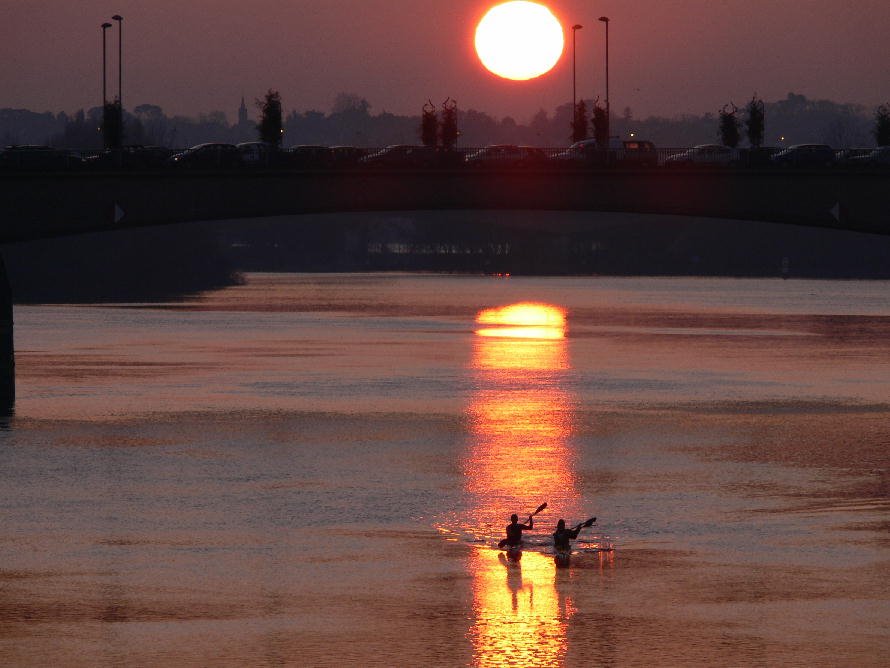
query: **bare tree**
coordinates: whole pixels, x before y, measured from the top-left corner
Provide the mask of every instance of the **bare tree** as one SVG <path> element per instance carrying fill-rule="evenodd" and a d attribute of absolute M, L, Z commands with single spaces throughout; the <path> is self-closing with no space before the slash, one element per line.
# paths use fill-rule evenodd
<path fill-rule="evenodd" d="M 280 145 L 282 140 L 283 130 L 282 107 L 280 96 L 278 91 L 269 89 L 263 100 L 256 100 L 256 103 L 261 112 L 260 120 L 256 127 L 258 131 L 260 140 L 276 146 Z"/>
<path fill-rule="evenodd" d="M 741 138 L 740 122 L 737 116 L 738 108 L 731 102 L 719 110 L 719 133 L 721 141 L 723 145 L 733 149 L 737 147 Z"/>
<path fill-rule="evenodd" d="M 595 140 L 598 148 L 605 149 L 609 149 L 608 134 L 609 130 L 606 109 L 602 106 L 597 98 L 594 103 L 591 123 Z"/>
<path fill-rule="evenodd" d="M 441 147 L 446 151 L 452 151 L 456 144 L 459 136 L 457 117 L 457 102 L 449 98 L 443 102 L 442 107 L 440 130 Z"/>
<path fill-rule="evenodd" d="M 588 112 L 586 103 L 583 99 L 578 101 L 574 109 L 573 120 L 571 125 L 572 129 L 572 143 L 584 140 L 588 138 Z"/>
<path fill-rule="evenodd" d="M 439 128 L 439 123 L 435 106 L 429 100 L 424 106 L 422 112 L 420 132 L 422 144 L 425 146 L 434 148 L 437 144 Z"/>
<path fill-rule="evenodd" d="M 756 93 L 746 107 L 746 112 L 747 116 L 745 122 L 747 137 L 752 148 L 760 148 L 763 143 L 765 132 L 765 113 L 763 101 L 757 98 Z"/>

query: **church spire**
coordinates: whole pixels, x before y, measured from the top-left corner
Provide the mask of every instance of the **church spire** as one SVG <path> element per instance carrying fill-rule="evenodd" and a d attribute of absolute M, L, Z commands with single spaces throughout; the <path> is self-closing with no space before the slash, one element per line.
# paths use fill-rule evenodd
<path fill-rule="evenodd" d="M 248 122 L 248 112 L 243 93 L 242 92 L 241 103 L 238 114 L 238 122 L 240 126 L 245 126 Z"/>

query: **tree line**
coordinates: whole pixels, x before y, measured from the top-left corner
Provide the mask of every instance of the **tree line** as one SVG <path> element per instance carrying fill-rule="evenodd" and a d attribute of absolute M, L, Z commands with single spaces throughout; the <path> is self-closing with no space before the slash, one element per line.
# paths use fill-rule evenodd
<path fill-rule="evenodd" d="M 763 108 L 762 136 L 757 137 L 757 123 L 751 124 L 750 103 L 740 110 L 731 103 L 711 114 L 637 118 L 629 107 L 613 113 L 610 126 L 613 137 L 647 139 L 662 147 L 680 147 L 704 143 L 733 142 L 738 131 L 738 144 L 774 146 L 801 143 L 826 143 L 836 148 L 890 144 L 890 103 L 871 110 L 862 105 L 811 99 L 791 92 L 786 98 L 770 102 L 755 99 Z M 601 138 L 605 128 L 605 111 L 598 99 L 582 99 L 575 108 L 570 101 L 548 112 L 542 109 L 523 122 L 511 116 L 498 118 L 479 110 L 459 108 L 451 98 L 439 105 L 427 101 L 426 108 L 433 107 L 437 122 L 444 124 L 447 106 L 454 140 L 436 136 L 438 145 L 476 146 L 503 143 L 538 146 L 563 146 L 580 137 Z M 281 122 L 277 135 L 285 147 L 302 144 L 371 146 L 428 143 L 431 135 L 424 136 L 425 105 L 419 104 L 417 115 L 398 115 L 383 111 L 374 114 L 369 100 L 353 93 L 340 93 L 329 111 L 287 109 L 279 94 Z M 122 113 L 123 143 L 183 147 L 209 141 L 235 143 L 259 139 L 263 109 L 270 91 L 256 101 L 253 117 L 246 123 L 230 123 L 225 113 L 216 111 L 194 117 L 166 114 L 160 106 L 144 103 Z M 103 110 L 101 106 L 73 113 L 38 113 L 21 109 L 0 109 L 0 146 L 15 144 L 43 144 L 76 149 L 102 149 Z"/>

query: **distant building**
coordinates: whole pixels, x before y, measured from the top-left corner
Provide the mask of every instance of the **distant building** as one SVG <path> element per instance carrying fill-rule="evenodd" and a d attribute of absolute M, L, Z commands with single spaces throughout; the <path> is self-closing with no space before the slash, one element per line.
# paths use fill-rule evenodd
<path fill-rule="evenodd" d="M 248 111 L 243 94 L 242 93 L 241 104 L 238 113 L 238 121 L 235 127 L 236 141 L 241 142 L 254 140 L 258 137 L 255 125 L 249 118 Z"/>

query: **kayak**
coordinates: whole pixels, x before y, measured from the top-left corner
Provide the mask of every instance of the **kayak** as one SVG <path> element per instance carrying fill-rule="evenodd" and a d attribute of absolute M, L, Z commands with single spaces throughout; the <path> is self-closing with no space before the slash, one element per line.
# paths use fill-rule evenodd
<path fill-rule="evenodd" d="M 516 546 L 508 546 L 506 551 L 507 553 L 507 557 L 510 561 L 517 562 L 521 560 L 522 554 L 522 548 L 521 544 Z"/>

